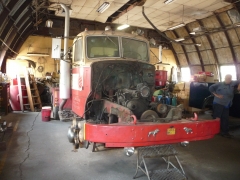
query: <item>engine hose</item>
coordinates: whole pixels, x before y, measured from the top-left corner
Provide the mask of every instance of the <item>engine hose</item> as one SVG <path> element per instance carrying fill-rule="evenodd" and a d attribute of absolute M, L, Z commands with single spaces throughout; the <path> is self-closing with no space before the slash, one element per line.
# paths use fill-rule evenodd
<path fill-rule="evenodd" d="M 175 43 L 181 45 L 196 45 L 196 43 L 186 43 L 176 42 L 175 40 L 168 37 L 162 32 L 158 29 L 157 28 L 149 19 L 146 15 L 144 11 L 144 6 L 142 6 L 142 13 L 144 17 L 153 28 L 162 36 L 173 43 Z"/>

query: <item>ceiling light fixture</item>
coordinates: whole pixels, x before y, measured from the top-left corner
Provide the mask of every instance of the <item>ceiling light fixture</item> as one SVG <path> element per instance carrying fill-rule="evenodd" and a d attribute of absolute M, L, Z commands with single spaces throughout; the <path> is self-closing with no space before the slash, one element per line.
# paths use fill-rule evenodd
<path fill-rule="evenodd" d="M 124 24 L 116 28 L 119 30 L 122 30 L 128 28 L 130 26 L 128 24 Z"/>
<path fill-rule="evenodd" d="M 200 43 L 195 44 L 195 45 L 199 47 L 203 44 Z"/>
<path fill-rule="evenodd" d="M 192 35 L 197 35 L 205 33 L 206 32 L 197 32 L 193 31 L 193 32 L 188 33 Z"/>
<path fill-rule="evenodd" d="M 194 28 L 193 28 L 192 32 L 191 32 L 188 34 L 195 35 L 206 32 L 208 30 L 204 27 L 200 27 L 202 26 Z"/>
<path fill-rule="evenodd" d="M 98 13 L 102 13 L 108 9 L 110 5 L 110 3 L 108 2 L 104 2 L 97 10 Z"/>
<path fill-rule="evenodd" d="M 205 28 L 200 26 L 200 27 L 193 28 L 193 32 L 198 32 L 206 30 L 205 29 Z"/>
<path fill-rule="evenodd" d="M 183 37 L 181 38 L 175 39 L 176 42 L 184 41 L 186 39 Z"/>
<path fill-rule="evenodd" d="M 46 22 L 45 27 L 52 28 L 53 22 L 51 19 L 48 19 Z"/>
<path fill-rule="evenodd" d="M 185 26 L 185 25 L 186 24 L 182 23 L 180 24 L 179 24 L 175 26 L 168 28 L 168 30 L 172 30 Z"/>
<path fill-rule="evenodd" d="M 175 1 L 176 0 L 167 0 L 163 3 L 168 4 L 169 4 Z"/>

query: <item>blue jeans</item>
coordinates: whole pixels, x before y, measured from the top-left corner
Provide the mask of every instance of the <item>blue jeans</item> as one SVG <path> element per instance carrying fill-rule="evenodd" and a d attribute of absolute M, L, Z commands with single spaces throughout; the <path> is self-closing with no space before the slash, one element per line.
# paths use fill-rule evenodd
<path fill-rule="evenodd" d="M 221 105 L 216 103 L 214 104 L 213 105 L 213 116 L 214 120 L 216 118 L 220 118 L 220 122 L 221 134 L 223 135 L 228 134 L 229 128 L 229 108 L 227 108 L 223 105 Z"/>

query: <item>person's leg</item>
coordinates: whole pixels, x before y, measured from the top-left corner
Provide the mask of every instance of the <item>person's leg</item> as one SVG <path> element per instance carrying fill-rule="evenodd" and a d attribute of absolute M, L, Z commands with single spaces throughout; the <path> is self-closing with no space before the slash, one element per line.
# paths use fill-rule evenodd
<path fill-rule="evenodd" d="M 222 114 L 224 110 L 224 106 L 219 104 L 213 104 L 213 118 L 216 119 L 216 118 L 220 118 L 220 130 L 221 132 L 219 133 L 223 134 L 224 130 L 224 123 L 222 122 L 224 122 L 222 118 Z"/>
<path fill-rule="evenodd" d="M 221 120 L 221 127 L 222 133 L 221 131 L 222 135 L 230 134 L 228 133 L 229 131 L 229 122 L 228 124 L 229 120 L 229 109 L 228 108 L 224 108 L 222 113 Z"/>
<path fill-rule="evenodd" d="M 222 114 L 222 113 L 224 106 L 223 106 L 219 104 L 213 104 L 213 117 L 214 119 L 219 118 L 221 118 Z"/>

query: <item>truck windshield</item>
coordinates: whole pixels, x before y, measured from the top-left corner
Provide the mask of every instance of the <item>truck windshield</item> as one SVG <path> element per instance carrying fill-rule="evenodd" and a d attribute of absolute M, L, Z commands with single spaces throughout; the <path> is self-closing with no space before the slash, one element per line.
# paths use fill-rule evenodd
<path fill-rule="evenodd" d="M 88 58 L 92 58 L 107 57 L 120 57 L 119 50 L 119 42 L 118 37 L 106 36 L 90 36 L 88 37 L 87 38 L 87 54 Z"/>
<path fill-rule="evenodd" d="M 127 58 L 131 58 L 146 61 L 148 61 L 148 47 L 146 42 L 141 41 L 133 39 L 126 38 L 122 38 L 122 39 L 123 57 Z"/>

